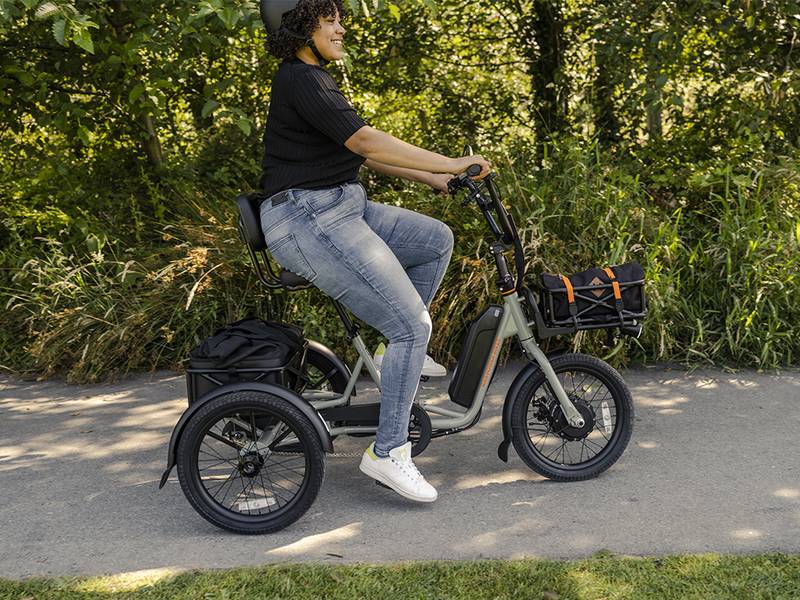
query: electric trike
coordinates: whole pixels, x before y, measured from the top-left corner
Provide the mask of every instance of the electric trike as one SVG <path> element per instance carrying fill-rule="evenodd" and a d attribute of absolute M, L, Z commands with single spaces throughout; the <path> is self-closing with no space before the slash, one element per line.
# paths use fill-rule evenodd
<path fill-rule="evenodd" d="M 573 295 L 582 291 L 565 282 L 570 299 L 570 320 L 550 319 L 544 296 L 526 284 L 525 258 L 516 225 L 500 199 L 494 172 L 477 181 L 480 167 L 475 164 L 448 184 L 451 195 L 464 194 L 463 206 L 476 204 L 486 221 L 490 238 L 488 248 L 496 267 L 499 302 L 487 306 L 469 325 L 448 390 L 449 407 L 415 399 L 408 430 L 414 456 L 421 454 L 433 439 L 467 430 L 477 423 L 505 341 L 515 338 L 526 360 L 507 391 L 502 414 L 502 438 L 496 454 L 506 463 L 511 445 L 528 468 L 555 481 L 575 481 L 593 478 L 613 465 L 625 450 L 632 433 L 634 408 L 629 390 L 617 370 L 596 357 L 572 352 L 547 356 L 536 341 L 585 329 L 607 329 L 638 337 L 646 307 L 632 311 L 623 308 L 618 290 L 632 282 L 592 285 L 588 303 L 618 302 L 616 320 L 581 318 Z M 185 496 L 200 515 L 218 527 L 244 534 L 274 533 L 299 519 L 315 500 L 323 480 L 326 454 L 334 451 L 334 440 L 340 436 L 372 436 L 377 430 L 380 402 L 357 402 L 356 383 L 363 369 L 380 389 L 380 373 L 360 333 L 360 328 L 341 303 L 331 299 L 358 358 L 351 369 L 325 345 L 309 340 L 301 358 L 294 366 L 275 370 L 239 369 L 236 373 L 186 369 L 188 382 L 206 381 L 202 396 L 190 398 L 190 405 L 174 428 L 168 451 L 168 466 L 161 479 L 162 488 L 175 464 Z M 237 197 L 239 235 L 246 244 L 259 280 L 270 290 L 300 291 L 313 284 L 272 264 L 262 233 L 258 209 L 264 196 L 257 192 Z"/>

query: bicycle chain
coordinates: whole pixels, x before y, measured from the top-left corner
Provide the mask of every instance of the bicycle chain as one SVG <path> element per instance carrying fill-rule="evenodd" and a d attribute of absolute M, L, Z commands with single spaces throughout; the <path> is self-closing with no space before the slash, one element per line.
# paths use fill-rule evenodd
<path fill-rule="evenodd" d="M 326 458 L 358 458 L 362 456 L 364 452 L 348 453 L 339 453 L 335 452 L 326 454 Z M 285 456 L 301 456 L 305 453 L 297 452 L 271 452 L 270 455 Z"/>

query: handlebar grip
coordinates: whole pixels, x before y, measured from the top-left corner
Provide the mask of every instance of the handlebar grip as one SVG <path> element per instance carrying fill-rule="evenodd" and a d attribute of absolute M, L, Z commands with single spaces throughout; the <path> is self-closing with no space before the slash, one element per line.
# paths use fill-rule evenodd
<path fill-rule="evenodd" d="M 480 165 L 478 164 L 473 164 L 468 167 L 466 172 L 467 176 L 472 177 L 478 176 L 480 173 L 482 169 Z"/>

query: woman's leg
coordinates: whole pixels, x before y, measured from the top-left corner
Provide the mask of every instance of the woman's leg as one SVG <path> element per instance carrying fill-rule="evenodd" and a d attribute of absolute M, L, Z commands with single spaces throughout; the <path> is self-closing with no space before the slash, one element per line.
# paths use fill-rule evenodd
<path fill-rule="evenodd" d="M 453 246 L 453 234 L 449 227 L 436 219 L 402 208 L 368 201 L 365 213 L 365 220 L 372 230 L 383 239 L 398 259 L 428 309 L 443 279 L 452 254 Z M 381 366 L 382 382 L 387 377 L 406 376 L 395 372 L 398 363 L 403 370 L 402 360 L 407 350 L 389 341 Z M 417 381 L 412 399 L 416 396 Z M 378 446 L 377 454 L 384 449 Z"/>
<path fill-rule="evenodd" d="M 452 254 L 454 241 L 452 232 L 447 225 L 431 217 L 402 208 L 368 201 L 364 217 L 368 225 L 389 247 L 405 270 L 426 306 L 430 309 L 430 304 L 443 279 Z"/>
<path fill-rule="evenodd" d="M 344 304 L 359 318 L 378 330 L 390 340 L 382 371 L 380 424 L 376 437 L 376 454 L 383 455 L 406 442 L 410 410 L 420 377 L 431 330 L 431 324 L 426 305 L 394 252 L 363 218 L 368 201 L 361 185 L 347 184 L 330 190 L 292 190 L 288 201 L 276 207 L 263 207 L 262 224 L 268 245 L 273 255 L 282 266 L 312 281 L 316 287 Z M 422 267 L 441 281 L 440 268 L 423 267 L 428 262 L 421 262 L 408 268 Z M 421 274 L 417 283 L 430 298 L 436 289 L 424 285 Z"/>

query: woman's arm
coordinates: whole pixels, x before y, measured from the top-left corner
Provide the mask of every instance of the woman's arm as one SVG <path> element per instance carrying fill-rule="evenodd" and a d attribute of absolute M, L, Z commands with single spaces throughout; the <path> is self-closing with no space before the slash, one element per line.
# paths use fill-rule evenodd
<path fill-rule="evenodd" d="M 448 183 L 455 175 L 448 173 L 434 173 L 418 170 L 392 166 L 369 159 L 363 164 L 367 167 L 378 172 L 403 178 L 408 180 L 422 183 L 431 186 L 435 191 L 448 192 Z"/>
<path fill-rule="evenodd" d="M 490 169 L 489 163 L 479 155 L 456 158 L 452 158 L 414 146 L 372 127 L 365 125 L 359 129 L 345 141 L 345 146 L 351 151 L 377 163 L 382 163 L 386 165 L 431 173 L 457 173 L 465 171 L 470 164 L 480 164 L 482 168 L 479 178 L 487 175 Z"/>
<path fill-rule="evenodd" d="M 392 176 L 400 177 L 411 181 L 431 185 L 431 173 L 426 171 L 393 166 L 370 159 L 367 159 L 363 165 L 372 170 Z"/>

